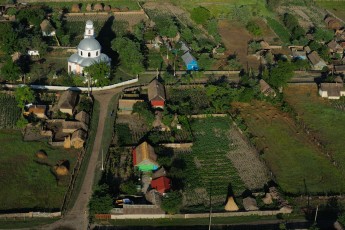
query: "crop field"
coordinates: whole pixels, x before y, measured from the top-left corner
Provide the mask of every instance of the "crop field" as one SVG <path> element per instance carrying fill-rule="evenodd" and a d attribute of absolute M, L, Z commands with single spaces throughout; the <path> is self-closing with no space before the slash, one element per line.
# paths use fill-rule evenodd
<path fill-rule="evenodd" d="M 316 85 L 311 86 L 291 86 L 287 87 L 284 93 L 287 101 L 295 110 L 299 117 L 310 130 L 311 128 L 311 135 L 315 136 L 315 138 L 319 140 L 332 157 L 343 174 L 345 173 L 345 154 L 344 149 L 345 125 L 344 121 L 345 117 L 345 112 L 338 108 L 340 105 L 338 101 L 331 102 L 318 96 L 318 90 Z"/>
<path fill-rule="evenodd" d="M 306 135 L 303 130 L 299 129 L 287 113 L 284 113 L 275 107 L 267 103 L 258 101 L 255 101 L 250 104 L 246 103 L 234 103 L 233 106 L 240 114 L 248 128 L 249 133 L 253 135 L 252 139 L 274 177 L 276 181 L 284 192 L 295 194 L 303 194 L 308 191 L 313 194 L 318 193 L 324 194 L 328 192 L 345 192 L 345 184 L 342 179 L 343 175 Z M 316 118 L 315 122 L 319 122 Z M 295 97 L 295 92 L 292 96 Z"/>
<path fill-rule="evenodd" d="M 290 34 L 284 26 L 284 25 L 279 22 L 276 20 L 272 18 L 267 18 L 267 22 L 268 24 L 271 28 L 279 37 L 284 43 L 289 43 L 291 35 Z"/>
<path fill-rule="evenodd" d="M 75 164 L 78 152 L 72 149 L 68 150 L 61 148 L 52 147 L 44 142 L 26 142 L 22 141 L 22 137 L 20 131 L 8 130 L 0 130 L 0 188 L 0 210 L 15 210 L 19 211 L 23 209 L 38 210 L 42 210 L 47 211 L 60 208 L 68 185 L 70 175 L 61 177 L 57 177 L 53 171 L 52 167 L 60 160 L 68 160 L 70 165 L 69 168 L 72 169 Z M 44 150 L 47 154 L 47 158 L 43 160 L 38 159 L 34 154 L 40 150 Z"/>
<path fill-rule="evenodd" d="M 231 129 L 230 120 L 229 118 L 207 118 L 203 119 L 191 120 L 191 126 L 195 140 L 192 149 L 192 153 L 178 154 L 178 159 L 180 159 L 180 166 L 183 165 L 183 172 L 184 176 L 183 180 L 184 186 L 184 206 L 208 205 L 210 193 L 211 192 L 213 204 L 222 205 L 225 201 L 230 190 L 233 190 L 235 195 L 239 195 L 245 190 L 245 186 L 236 169 L 227 155 L 231 149 L 236 148 L 235 146 L 231 146 L 228 139 L 223 137 L 228 136 L 229 129 Z M 210 187 L 213 189 L 210 191 Z"/>
<path fill-rule="evenodd" d="M 344 20 L 345 20 L 345 8 L 344 1 L 330 0 L 325 1 L 319 0 L 317 1 L 315 1 L 318 6 L 324 9 L 326 9 L 328 10 L 340 18 Z"/>
<path fill-rule="evenodd" d="M 17 120 L 19 119 L 21 111 L 19 107 L 17 107 L 17 103 L 14 97 L 15 96 L 0 93 L 0 129 L 9 128 L 15 128 Z"/>
<path fill-rule="evenodd" d="M 140 8 L 137 2 L 136 1 L 116 0 L 107 0 L 103 1 L 104 5 L 109 5 L 113 8 L 117 8 L 122 9 L 127 7 L 130 10 L 139 10 Z M 44 2 L 44 4 L 48 6 L 54 8 L 52 9 L 57 10 L 64 8 L 62 7 L 66 7 L 67 9 L 71 9 L 72 5 L 77 3 L 75 2 L 65 2 L 59 1 L 61 2 L 55 1 L 48 1 Z M 86 12 L 86 7 L 88 3 L 94 4 L 96 3 L 91 1 L 89 2 L 85 1 L 85 2 L 80 3 L 81 12 Z M 42 3 L 40 2 L 41 3 L 36 3 L 41 5 Z"/>

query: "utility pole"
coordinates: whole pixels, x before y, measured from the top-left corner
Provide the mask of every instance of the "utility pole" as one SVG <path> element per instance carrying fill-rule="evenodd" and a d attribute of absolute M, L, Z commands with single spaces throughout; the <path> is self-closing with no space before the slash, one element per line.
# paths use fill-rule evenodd
<path fill-rule="evenodd" d="M 102 150 L 102 160 L 101 171 L 104 171 L 103 158 L 103 148 Z"/>
<path fill-rule="evenodd" d="M 318 206 L 317 204 L 316 212 L 314 220 L 314 223 L 316 223 L 318 212 Z"/>

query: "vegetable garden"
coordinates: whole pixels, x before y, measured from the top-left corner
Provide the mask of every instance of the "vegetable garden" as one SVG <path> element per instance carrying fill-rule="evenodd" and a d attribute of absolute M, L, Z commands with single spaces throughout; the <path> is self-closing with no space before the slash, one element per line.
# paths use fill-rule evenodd
<path fill-rule="evenodd" d="M 17 103 L 14 97 L 14 96 L 7 94 L 0 93 L 0 129 L 4 129 L 7 128 L 11 129 L 16 127 L 16 123 L 20 116 L 21 111 L 19 107 L 17 107 Z"/>

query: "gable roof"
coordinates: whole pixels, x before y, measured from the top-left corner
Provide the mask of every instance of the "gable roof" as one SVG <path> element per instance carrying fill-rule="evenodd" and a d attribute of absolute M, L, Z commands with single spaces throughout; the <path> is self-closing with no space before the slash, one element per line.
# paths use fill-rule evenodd
<path fill-rule="evenodd" d="M 270 95 L 275 97 L 276 95 L 275 91 L 273 90 L 267 82 L 262 79 L 261 78 L 259 82 L 260 86 L 260 89 L 262 93 L 266 96 L 269 96 Z"/>
<path fill-rule="evenodd" d="M 326 45 L 331 49 L 334 50 L 341 48 L 341 47 L 335 40 L 333 40 L 331 41 Z"/>
<path fill-rule="evenodd" d="M 188 51 L 189 51 L 189 47 L 183 42 L 181 40 L 181 49 L 184 53 Z"/>
<path fill-rule="evenodd" d="M 320 86 L 320 90 L 323 91 L 327 91 L 328 98 L 329 97 L 339 97 L 341 91 L 345 91 L 342 83 L 321 83 Z"/>
<path fill-rule="evenodd" d="M 186 53 L 181 56 L 181 57 L 186 65 L 188 65 L 190 62 L 195 61 L 197 60 L 191 55 L 189 51 L 186 52 Z"/>
<path fill-rule="evenodd" d="M 308 53 L 308 58 L 313 65 L 316 65 L 321 62 L 322 64 L 326 65 L 326 64 L 323 59 L 322 60 L 316 51 L 314 51 L 312 52 L 309 54 Z"/>
<path fill-rule="evenodd" d="M 156 163 L 157 157 L 157 156 L 154 151 L 154 148 L 149 144 L 145 141 L 136 147 L 133 151 L 133 162 L 134 166 L 136 166 L 140 164 L 153 164 L 158 165 L 157 161 Z"/>
<path fill-rule="evenodd" d="M 65 129 L 73 129 L 77 130 L 80 129 L 87 130 L 87 127 L 85 123 L 78 121 L 65 121 L 65 119 L 62 123 L 62 127 L 63 131 Z"/>
<path fill-rule="evenodd" d="M 78 93 L 69 90 L 64 92 L 63 92 L 59 99 L 58 103 L 57 105 L 58 109 L 74 109 L 75 105 L 76 105 Z"/>
<path fill-rule="evenodd" d="M 149 101 L 154 100 L 152 99 L 159 100 L 164 100 L 165 102 L 165 92 L 163 84 L 161 83 L 156 79 L 155 79 L 149 83 L 148 88 L 148 97 Z"/>
<path fill-rule="evenodd" d="M 87 126 L 89 123 L 89 114 L 87 112 L 83 111 L 82 111 L 78 113 L 77 113 L 75 117 L 75 119 L 86 124 Z"/>
<path fill-rule="evenodd" d="M 81 140 L 85 141 L 86 139 L 87 134 L 84 130 L 80 129 L 74 132 L 73 133 L 71 137 L 71 140 L 72 142 L 78 139 Z"/>
<path fill-rule="evenodd" d="M 168 178 L 164 176 L 163 176 L 161 177 L 160 177 L 151 181 L 151 186 L 152 188 L 157 190 L 161 194 L 170 189 L 171 185 L 170 187 L 171 180 Z"/>
<path fill-rule="evenodd" d="M 48 33 L 52 33 L 50 32 L 55 31 L 55 29 L 51 24 L 49 20 L 45 19 L 41 22 L 40 26 L 42 31 Z"/>

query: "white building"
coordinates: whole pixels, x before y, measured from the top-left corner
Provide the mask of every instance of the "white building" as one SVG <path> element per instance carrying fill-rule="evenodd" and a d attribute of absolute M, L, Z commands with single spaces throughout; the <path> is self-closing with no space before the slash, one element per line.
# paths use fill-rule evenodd
<path fill-rule="evenodd" d="M 92 21 L 88 20 L 85 27 L 84 39 L 80 42 L 77 48 L 77 52 L 69 57 L 68 62 L 68 73 L 83 74 L 83 69 L 93 64 L 101 61 L 106 62 L 110 65 L 111 59 L 105 54 L 101 53 L 101 46 L 99 42 L 95 38 L 93 23 Z"/>

